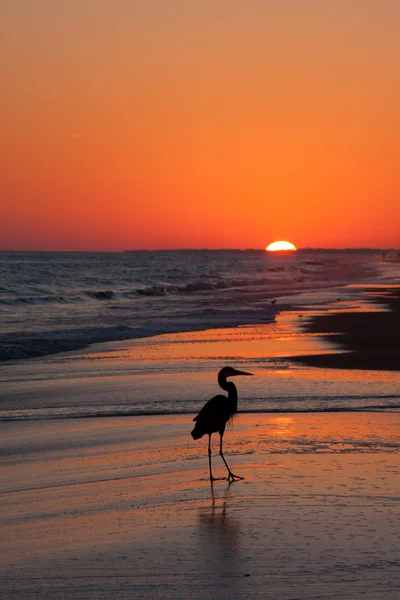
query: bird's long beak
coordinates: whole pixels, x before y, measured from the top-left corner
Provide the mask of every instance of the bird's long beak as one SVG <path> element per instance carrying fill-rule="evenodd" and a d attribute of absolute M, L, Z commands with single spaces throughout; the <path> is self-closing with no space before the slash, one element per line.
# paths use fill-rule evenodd
<path fill-rule="evenodd" d="M 238 375 L 253 376 L 253 374 L 252 373 L 236 370 L 235 376 Z"/>

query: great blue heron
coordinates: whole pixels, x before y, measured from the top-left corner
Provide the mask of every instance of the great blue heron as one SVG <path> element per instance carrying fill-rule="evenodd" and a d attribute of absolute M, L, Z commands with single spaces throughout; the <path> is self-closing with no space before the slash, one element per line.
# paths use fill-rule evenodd
<path fill-rule="evenodd" d="M 201 438 L 205 434 L 209 434 L 208 454 L 209 460 L 210 482 L 223 478 L 214 478 L 212 474 L 211 459 L 211 434 L 217 431 L 220 435 L 220 454 L 228 471 L 228 477 L 226 478 L 230 483 L 243 478 L 233 474 L 226 461 L 222 450 L 223 438 L 226 424 L 237 411 L 237 389 L 233 382 L 228 382 L 226 378 L 234 376 L 243 375 L 250 376 L 251 374 L 228 366 L 221 369 L 218 375 L 218 383 L 221 388 L 228 392 L 228 396 L 218 395 L 209 400 L 203 407 L 197 416 L 193 420 L 197 423 L 191 433 L 194 440 Z"/>

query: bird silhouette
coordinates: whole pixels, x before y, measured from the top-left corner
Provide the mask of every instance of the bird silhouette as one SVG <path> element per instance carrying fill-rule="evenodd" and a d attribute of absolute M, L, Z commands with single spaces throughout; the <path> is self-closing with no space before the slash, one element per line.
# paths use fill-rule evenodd
<path fill-rule="evenodd" d="M 218 383 L 221 388 L 228 392 L 228 396 L 221 395 L 217 395 L 208 401 L 203 407 L 197 416 L 193 420 L 197 423 L 191 433 L 194 440 L 201 438 L 205 433 L 209 435 L 208 451 L 210 479 L 211 484 L 216 480 L 228 479 L 229 483 L 243 478 L 233 474 L 228 465 L 225 459 L 222 448 L 224 431 L 227 423 L 237 411 L 237 389 L 233 382 L 228 382 L 226 378 L 241 375 L 249 376 L 253 374 L 237 370 L 231 367 L 227 366 L 220 370 L 218 377 Z M 228 471 L 228 478 L 214 478 L 212 474 L 211 457 L 211 434 L 217 432 L 220 434 L 220 454 Z"/>

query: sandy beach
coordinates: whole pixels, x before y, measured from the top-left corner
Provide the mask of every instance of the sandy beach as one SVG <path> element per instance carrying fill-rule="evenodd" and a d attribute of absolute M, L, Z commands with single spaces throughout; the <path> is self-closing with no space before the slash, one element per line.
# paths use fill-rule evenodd
<path fill-rule="evenodd" d="M 400 542 L 398 526 L 400 513 L 398 465 L 399 437 L 398 414 L 366 413 L 346 415 L 241 415 L 226 437 L 227 461 L 245 480 L 230 485 L 224 481 L 209 485 L 205 439 L 193 444 L 189 437 L 190 421 L 177 417 L 143 417 L 127 419 L 96 419 L 18 424 L 9 422 L 3 429 L 1 444 L 1 598 L 109 598 L 116 594 L 121 598 L 340 598 L 397 599 L 400 582 Z M 216 474 L 224 475 L 222 460 L 215 456 Z"/>
<path fill-rule="evenodd" d="M 305 330 L 310 333 L 318 333 L 337 344 L 346 352 L 327 355 L 321 355 L 307 356 L 302 359 L 305 363 L 313 366 L 352 369 L 393 370 L 400 370 L 400 355 L 398 351 L 400 324 L 400 288 L 396 286 L 376 286 L 364 289 L 364 296 L 368 298 L 370 302 L 380 307 L 384 307 L 385 311 L 365 310 L 358 312 L 343 312 L 335 310 L 307 320 Z"/>

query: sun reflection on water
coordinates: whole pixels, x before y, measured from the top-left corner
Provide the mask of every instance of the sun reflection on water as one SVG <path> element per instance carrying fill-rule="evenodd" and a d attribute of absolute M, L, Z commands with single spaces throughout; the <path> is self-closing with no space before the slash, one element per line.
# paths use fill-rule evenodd
<path fill-rule="evenodd" d="M 270 434 L 278 436 L 282 436 L 289 435 L 293 432 L 293 418 L 288 416 L 282 416 L 278 417 L 271 418 L 272 429 L 270 432 Z"/>

